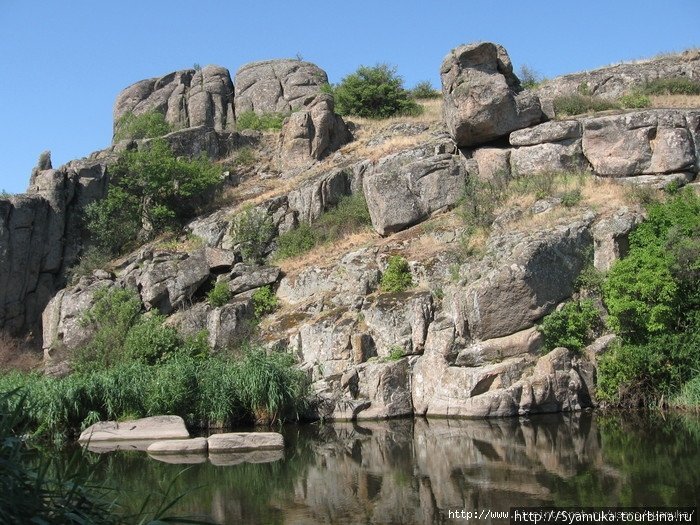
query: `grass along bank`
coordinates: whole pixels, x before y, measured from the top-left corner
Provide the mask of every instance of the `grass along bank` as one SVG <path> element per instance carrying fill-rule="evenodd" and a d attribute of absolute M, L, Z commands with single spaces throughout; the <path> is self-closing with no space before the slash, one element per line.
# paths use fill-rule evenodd
<path fill-rule="evenodd" d="M 36 436 L 67 438 L 99 420 L 121 420 L 163 414 L 178 414 L 192 427 L 224 427 L 244 422 L 270 423 L 299 418 L 305 409 L 308 396 L 308 381 L 306 375 L 294 367 L 292 355 L 276 352 L 269 353 L 255 346 L 244 346 L 213 355 L 207 345 L 204 332 L 192 338 L 182 338 L 172 327 L 164 326 L 162 316 L 141 313 L 138 299 L 133 292 L 116 289 L 102 292 L 83 320 L 87 329 L 95 329 L 95 335 L 86 346 L 74 352 L 72 363 L 74 372 L 63 378 L 54 378 L 34 373 L 11 372 L 0 376 L 0 393 L 20 389 L 26 400 L 25 418 L 28 426 Z"/>

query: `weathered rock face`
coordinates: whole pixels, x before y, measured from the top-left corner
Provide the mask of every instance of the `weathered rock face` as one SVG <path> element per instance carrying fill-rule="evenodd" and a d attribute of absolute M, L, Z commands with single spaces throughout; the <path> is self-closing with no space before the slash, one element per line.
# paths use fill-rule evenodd
<path fill-rule="evenodd" d="M 444 117 L 449 131 L 459 147 L 468 147 L 487 142 L 506 135 L 511 132 L 540 122 L 543 116 L 537 96 L 527 91 L 522 91 L 518 79 L 514 74 L 510 60 L 504 48 L 493 43 L 479 43 L 457 47 L 444 58 L 441 68 L 442 87 L 444 100 Z"/>
<path fill-rule="evenodd" d="M 0 330 L 4 329 L 13 334 L 22 334 L 28 331 L 40 332 L 41 314 L 58 287 L 63 284 L 65 270 L 75 261 L 81 245 L 80 214 L 85 205 L 103 196 L 106 190 L 106 166 L 102 160 L 87 160 L 75 161 L 57 170 L 34 170 L 27 194 L 15 196 L 9 199 L 0 200 L 0 293 Z"/>
<path fill-rule="evenodd" d="M 587 93 L 605 99 L 614 100 L 634 89 L 641 87 L 648 82 L 659 79 L 679 77 L 694 79 L 700 79 L 700 54 L 696 51 L 688 51 L 679 55 L 667 56 L 649 60 L 619 64 L 590 71 L 561 76 L 544 82 L 536 91 L 543 102 L 543 107 L 550 117 L 554 116 L 552 102 L 553 98 L 579 93 L 583 87 Z"/>
<path fill-rule="evenodd" d="M 235 87 L 235 114 L 239 115 L 247 111 L 252 111 L 257 114 L 274 113 L 290 113 L 306 106 L 320 93 L 320 87 L 328 82 L 327 74 L 316 65 L 298 60 L 286 60 L 282 59 L 250 63 L 243 66 L 236 72 L 234 83 Z"/>
<path fill-rule="evenodd" d="M 273 432 L 244 432 L 236 433 L 212 434 L 207 440 L 210 453 L 243 452 L 257 450 L 275 450 L 284 448 L 284 440 L 281 434 Z"/>
<path fill-rule="evenodd" d="M 502 255 L 493 263 L 484 261 L 478 272 L 481 276 L 464 287 L 452 287 L 447 290 L 451 298 L 449 307 L 459 336 L 477 339 L 488 339 L 506 336 L 532 326 L 535 321 L 551 311 L 559 303 L 571 295 L 574 281 L 584 265 L 587 248 L 593 244 L 589 229 L 593 216 L 586 216 L 577 222 L 552 228 L 545 232 L 537 232 L 530 236 L 516 235 L 492 239 L 494 250 L 499 250 Z M 491 270 L 484 270 L 490 264 L 494 265 Z"/>
<path fill-rule="evenodd" d="M 234 124 L 233 103 L 233 86 L 228 69 L 217 66 L 208 66 L 198 70 L 191 69 L 174 72 L 159 78 L 143 80 L 128 87 L 119 94 L 115 102 L 113 114 L 115 132 L 117 131 L 120 119 L 130 113 L 137 115 L 153 111 L 162 113 L 168 123 L 176 129 L 203 126 L 220 131 L 233 129 Z"/>
<path fill-rule="evenodd" d="M 364 178 L 364 191 L 373 225 L 376 231 L 382 236 L 399 231 L 424 220 L 432 213 L 452 208 L 462 196 L 468 174 L 458 155 L 447 153 L 435 154 L 433 147 L 425 146 L 391 155 L 380 160 Z"/>
<path fill-rule="evenodd" d="M 604 117 L 593 117 L 583 120 L 583 151 L 596 173 L 603 176 L 623 177 L 635 175 L 672 173 L 687 171 L 697 172 L 697 147 L 694 139 L 697 135 L 697 124 L 700 120 L 700 110 L 645 110 Z"/>
<path fill-rule="evenodd" d="M 625 208 L 621 209 L 611 217 L 605 218 L 597 222 L 592 231 L 594 242 L 594 267 L 600 271 L 608 271 L 615 261 L 626 256 L 629 250 L 629 235 L 643 219 L 643 213 L 639 210 Z"/>
<path fill-rule="evenodd" d="M 314 98 L 302 109 L 295 112 L 285 120 L 281 131 L 279 159 L 282 169 L 289 169 L 307 164 L 311 161 L 318 160 L 350 141 L 352 137 L 343 119 L 334 113 L 334 106 L 333 97 L 328 94 L 319 94 Z"/>

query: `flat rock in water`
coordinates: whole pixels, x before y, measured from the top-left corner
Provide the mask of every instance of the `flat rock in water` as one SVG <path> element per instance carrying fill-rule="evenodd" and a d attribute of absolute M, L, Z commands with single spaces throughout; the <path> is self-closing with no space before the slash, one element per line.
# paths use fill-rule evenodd
<path fill-rule="evenodd" d="M 284 459 L 284 450 L 257 450 L 246 452 L 236 452 L 230 453 L 222 452 L 210 453 L 209 460 L 214 466 L 231 466 L 246 463 L 267 463 L 277 461 Z"/>
<path fill-rule="evenodd" d="M 153 454 L 149 452 L 148 455 L 150 458 L 164 463 L 173 464 L 189 465 L 205 463 L 207 460 L 207 456 L 205 452 L 199 453 L 194 453 L 162 454 Z"/>
<path fill-rule="evenodd" d="M 206 453 L 208 446 L 207 439 L 200 436 L 199 438 L 187 439 L 182 440 L 178 439 L 159 441 L 152 443 L 147 449 L 147 453 L 154 455 L 190 454 L 202 453 Z"/>
<path fill-rule="evenodd" d="M 275 450 L 284 448 L 284 442 L 282 434 L 271 432 L 253 432 L 249 433 L 227 433 L 211 435 L 208 439 L 209 453 L 219 453 L 223 452 L 227 453 L 252 451 L 257 450 Z"/>
<path fill-rule="evenodd" d="M 185 439 L 190 437 L 182 417 L 165 415 L 120 422 L 110 421 L 97 423 L 89 427 L 81 433 L 78 441 L 93 443 L 99 441 L 144 441 L 149 440 L 153 441 L 167 439 Z"/>

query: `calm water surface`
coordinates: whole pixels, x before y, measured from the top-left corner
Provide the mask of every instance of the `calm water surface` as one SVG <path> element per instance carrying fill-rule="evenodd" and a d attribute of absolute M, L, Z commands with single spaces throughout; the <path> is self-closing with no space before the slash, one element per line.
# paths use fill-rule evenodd
<path fill-rule="evenodd" d="M 464 519 L 450 518 L 450 511 L 475 510 L 507 511 L 511 506 L 648 506 L 699 505 L 700 495 L 700 417 L 679 415 L 644 417 L 629 414 L 595 415 L 586 413 L 500 420 L 401 420 L 371 423 L 317 424 L 283 429 L 287 445 L 284 454 L 263 454 L 233 457 L 184 466 L 160 462 L 136 451 L 89 455 L 99 472 L 120 487 L 129 487 L 125 501 L 141 501 L 146 493 L 165 489 L 172 480 L 175 495 L 192 490 L 176 509 L 178 515 L 194 515 L 225 524 L 423 524 L 468 523 Z M 478 523 L 504 523 L 497 519 Z"/>

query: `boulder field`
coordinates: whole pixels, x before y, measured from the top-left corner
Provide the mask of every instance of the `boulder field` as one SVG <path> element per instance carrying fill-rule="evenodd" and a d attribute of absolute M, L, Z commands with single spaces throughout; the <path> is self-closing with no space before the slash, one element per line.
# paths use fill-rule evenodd
<path fill-rule="evenodd" d="M 104 150 L 54 170 L 46 161 L 34 170 L 27 194 L 0 200 L 0 328 L 13 334 L 41 333 L 48 373 L 66 373 L 66 357 L 92 336 L 79 321 L 101 287 L 119 287 L 137 291 L 144 309 L 168 315 L 167 323 L 188 335 L 206 328 L 211 348 L 222 349 L 244 338 L 253 314 L 252 294 L 265 285 L 274 288 L 282 307 L 260 323 L 260 337 L 269 350 L 293 353 L 313 384 L 313 416 L 343 420 L 387 418 L 412 415 L 475 417 L 495 417 L 578 410 L 595 405 L 595 358 L 611 340 L 607 335 L 580 354 L 561 347 L 545 353 L 536 324 L 574 294 L 576 279 L 590 261 L 602 271 L 626 253 L 628 235 L 644 217 L 639 205 L 620 205 L 600 194 L 601 206 L 563 206 L 560 199 L 546 198 L 499 212 L 477 255 L 456 257 L 465 228 L 453 213 L 473 181 L 534 177 L 545 172 L 580 171 L 606 191 L 620 183 L 660 187 L 693 183 L 700 168 L 700 109 L 640 109 L 552 120 L 551 99 L 584 77 L 555 79 L 536 90 L 524 90 L 502 45 L 481 43 L 454 48 L 441 63 L 443 119 L 362 127 L 348 124 L 335 113 L 332 97 L 320 91 L 328 76 L 314 64 L 290 60 L 268 61 L 241 66 L 233 81 L 225 68 L 209 66 L 138 82 L 120 93 L 114 106 L 115 130 L 124 114 L 158 111 L 175 130 L 164 137 L 179 156 L 204 154 L 221 162 L 247 146 L 259 152 L 259 166 L 228 175 L 227 184 L 239 192 L 235 201 L 194 219 L 185 229 L 202 244 L 187 251 L 169 250 L 150 243 L 117 262 L 66 287 L 66 272 L 81 254 L 83 235 L 79 220 L 80 210 L 107 193 L 110 166 L 124 149 L 147 147 L 148 140 L 119 141 Z M 231 227 L 244 202 L 271 220 L 275 234 L 261 252 L 273 255 L 277 235 L 318 219 L 345 197 L 361 193 L 366 200 L 373 230 L 356 243 L 340 242 L 329 252 L 296 265 L 247 263 L 231 235 Z M 619 70 L 628 87 L 671 74 L 700 78 L 700 60 L 682 55 L 585 73 L 595 92 L 613 93 Z M 414 287 L 404 292 L 384 293 L 378 284 L 391 256 L 399 253 L 408 259 Z M 235 129 L 237 117 L 247 112 L 288 114 L 278 136 Z M 216 308 L 202 298 L 213 282 L 226 282 L 232 300 Z"/>

